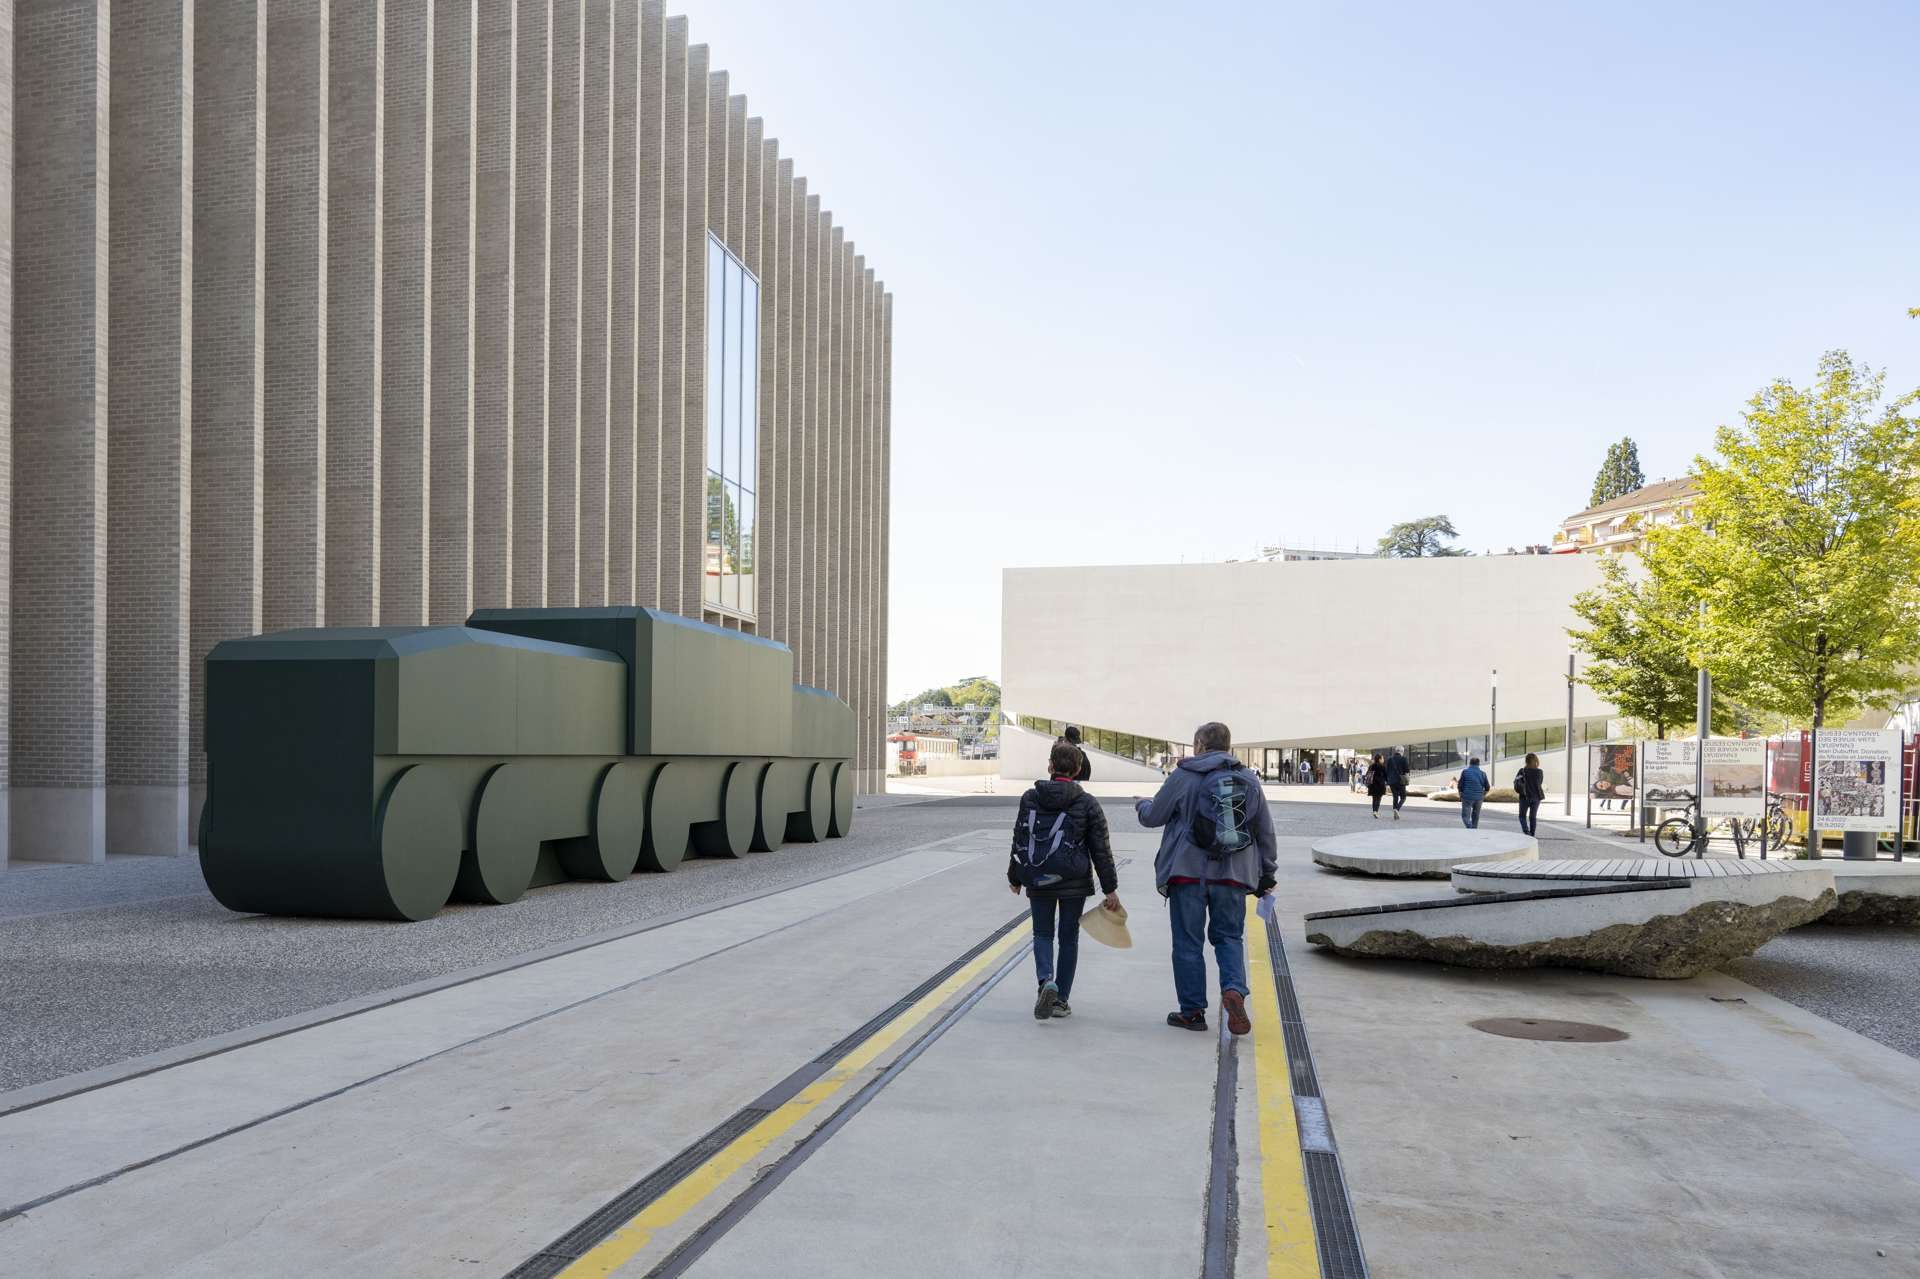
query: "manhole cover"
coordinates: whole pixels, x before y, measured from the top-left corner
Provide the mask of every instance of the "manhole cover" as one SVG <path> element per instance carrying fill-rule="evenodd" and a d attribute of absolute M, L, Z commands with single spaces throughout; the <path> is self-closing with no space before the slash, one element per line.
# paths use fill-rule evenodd
<path fill-rule="evenodd" d="M 1629 1038 L 1627 1032 L 1598 1024 L 1527 1018 L 1491 1018 L 1470 1022 L 1472 1028 L 1499 1036 L 1538 1041 L 1591 1043 L 1620 1041 Z"/>

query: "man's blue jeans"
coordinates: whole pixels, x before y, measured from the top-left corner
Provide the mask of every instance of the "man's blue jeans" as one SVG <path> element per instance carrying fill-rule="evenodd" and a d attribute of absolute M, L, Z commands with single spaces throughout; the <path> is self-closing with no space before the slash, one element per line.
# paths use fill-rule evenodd
<path fill-rule="evenodd" d="M 1471 829 L 1477 828 L 1481 813 L 1484 798 L 1462 799 L 1461 801 L 1461 811 L 1464 827 Z"/>
<path fill-rule="evenodd" d="M 1077 954 L 1081 914 L 1087 899 L 1078 897 L 1062 898 L 1041 897 L 1029 899 L 1034 939 L 1034 952 L 1039 985 L 1054 980 L 1062 1001 L 1069 998 L 1077 966 Z M 1057 967 L 1055 960 L 1056 938 L 1058 949 Z"/>
<path fill-rule="evenodd" d="M 1221 990 L 1237 990 L 1243 997 L 1248 994 L 1244 940 L 1247 893 L 1243 888 L 1222 884 L 1170 884 L 1169 903 L 1172 934 L 1172 962 L 1180 1012 L 1204 1011 L 1208 1005 L 1203 940 L 1213 945 Z"/>

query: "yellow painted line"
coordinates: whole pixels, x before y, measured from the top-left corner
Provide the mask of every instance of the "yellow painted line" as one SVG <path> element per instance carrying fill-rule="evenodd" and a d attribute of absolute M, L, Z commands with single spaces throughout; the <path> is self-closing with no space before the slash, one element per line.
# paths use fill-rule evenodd
<path fill-rule="evenodd" d="M 1265 921 L 1256 913 L 1249 913 L 1246 943 L 1249 985 L 1255 993 L 1247 1002 L 1253 1025 L 1253 1054 L 1255 1070 L 1264 1221 L 1267 1237 L 1268 1279 L 1318 1279 L 1320 1269 L 1300 1147 L 1288 1056 L 1274 994 L 1275 984 Z"/>
<path fill-rule="evenodd" d="M 863 1070 L 1014 947 L 1026 941 L 1026 930 L 1016 928 L 872 1035 L 827 1072 L 710 1158 L 560 1273 L 562 1279 L 611 1275 L 643 1251 L 662 1232 L 696 1209 L 736 1173 L 756 1161 L 767 1148 L 838 1094 Z"/>

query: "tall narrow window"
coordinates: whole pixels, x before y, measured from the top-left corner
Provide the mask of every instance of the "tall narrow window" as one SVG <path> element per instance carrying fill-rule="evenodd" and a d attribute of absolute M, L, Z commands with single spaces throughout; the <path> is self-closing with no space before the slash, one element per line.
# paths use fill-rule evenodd
<path fill-rule="evenodd" d="M 707 503 L 703 600 L 710 609 L 749 619 L 756 617 L 755 566 L 757 431 L 758 282 L 717 238 L 710 234 L 707 259 Z"/>

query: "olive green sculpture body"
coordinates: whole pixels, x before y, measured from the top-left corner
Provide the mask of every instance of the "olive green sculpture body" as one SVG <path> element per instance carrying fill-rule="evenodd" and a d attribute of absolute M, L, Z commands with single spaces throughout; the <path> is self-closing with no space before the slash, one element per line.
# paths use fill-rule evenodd
<path fill-rule="evenodd" d="M 297 630 L 223 642 L 208 657 L 205 688 L 208 793 L 200 828 L 201 867 L 216 898 L 233 911 L 411 920 L 429 918 L 449 900 L 506 904 L 532 887 L 568 879 L 617 881 L 639 870 L 670 871 L 688 854 L 732 857 L 847 834 L 852 822 L 854 718 L 849 706 L 828 692 L 792 684 L 792 653 L 781 644 L 641 607 L 478 611 L 465 626 Z"/>

